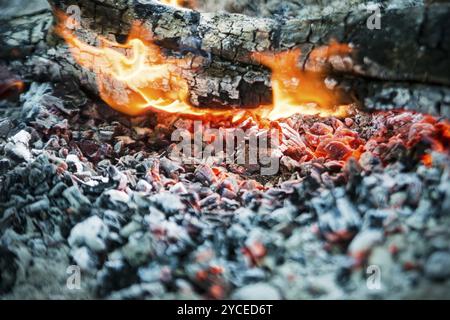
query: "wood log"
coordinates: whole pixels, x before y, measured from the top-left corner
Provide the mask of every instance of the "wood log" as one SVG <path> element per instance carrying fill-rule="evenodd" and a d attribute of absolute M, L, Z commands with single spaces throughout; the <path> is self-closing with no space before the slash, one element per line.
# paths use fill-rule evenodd
<path fill-rule="evenodd" d="M 367 20 L 374 12 L 363 10 L 340 12 L 314 19 L 296 19 L 256 18 L 237 14 L 219 13 L 205 13 L 163 5 L 155 1 L 141 0 L 77 0 L 50 0 L 54 8 L 65 11 L 73 4 L 80 7 L 82 27 L 100 35 L 114 35 L 119 41 L 125 38 L 133 21 L 142 21 L 153 33 L 158 45 L 172 51 L 184 50 L 194 39 L 198 39 L 198 50 L 212 54 L 212 62 L 200 70 L 185 74 L 189 81 L 192 104 L 208 107 L 250 107 L 269 102 L 271 98 L 270 71 L 252 58 L 251 53 L 257 51 L 279 51 L 295 48 L 301 48 L 300 67 L 308 68 L 309 55 L 314 48 L 329 43 L 332 39 L 344 43 L 351 43 L 355 46 L 353 63 L 330 70 L 340 82 L 340 87 L 349 88 L 362 107 L 370 109 L 407 107 L 433 114 L 449 115 L 450 57 L 450 41 L 448 31 L 450 20 L 450 3 L 440 3 L 416 7 L 401 7 L 382 11 L 380 30 L 370 30 L 367 26 Z M 95 87 L 92 76 L 73 62 L 64 45 L 48 38 L 44 41 L 30 40 L 29 34 L 37 34 L 37 30 L 43 30 L 39 36 L 45 37 L 50 13 L 46 11 L 0 23 L 0 30 L 11 30 L 0 41 L 6 42 L 7 59 L 17 54 L 17 47 L 24 48 L 30 47 L 33 55 L 26 63 L 32 70 L 32 74 L 42 76 L 49 75 L 61 79 L 74 74 L 85 87 Z M 26 34 L 22 43 L 17 41 L 11 45 L 11 39 L 22 38 L 21 34 Z M 36 29 L 32 21 L 39 21 L 43 25 Z M 0 54 L 5 56 L 5 50 L 1 49 Z M 43 46 L 36 48 L 36 42 Z"/>

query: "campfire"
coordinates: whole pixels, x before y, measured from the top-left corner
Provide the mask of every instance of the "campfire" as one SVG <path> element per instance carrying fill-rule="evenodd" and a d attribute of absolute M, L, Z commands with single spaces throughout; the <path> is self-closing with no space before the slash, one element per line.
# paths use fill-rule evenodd
<path fill-rule="evenodd" d="M 330 1 L 330 7 L 274 0 L 261 2 L 259 8 L 229 0 L 222 5 L 206 1 L 159 1 L 119 0 L 106 4 L 81 0 L 37 1 L 16 15 L 6 9 L 20 7 L 21 0 L 16 0 L 5 6 L 5 17 L 0 16 L 0 223 L 0 294 L 6 298 L 114 298 L 202 299 L 413 298 L 447 284 L 450 270 L 450 185 L 449 58 L 444 31 L 448 26 L 450 7 L 447 3 L 412 5 L 407 1 L 375 8 L 360 1 Z M 381 282 L 370 282 L 370 276 L 382 272 Z M 381 28 L 372 26 L 373 19 L 381 19 Z M 413 20 L 427 12 L 425 21 Z M 29 291 L 26 283 L 36 284 Z"/>

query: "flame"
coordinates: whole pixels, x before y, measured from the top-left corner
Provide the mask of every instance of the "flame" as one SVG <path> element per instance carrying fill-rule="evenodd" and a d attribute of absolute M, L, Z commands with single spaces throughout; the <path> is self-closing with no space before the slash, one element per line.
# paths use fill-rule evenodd
<path fill-rule="evenodd" d="M 188 7 L 193 7 L 194 1 L 192 0 L 160 0 L 162 3 L 176 7 L 181 7 L 179 8 Z"/>
<path fill-rule="evenodd" d="M 189 65 L 189 59 L 170 58 L 163 55 L 160 48 L 152 42 L 152 35 L 142 24 L 135 22 L 127 40 L 124 45 L 98 36 L 98 46 L 90 45 L 80 40 L 73 31 L 65 27 L 67 17 L 61 14 L 56 15 L 61 19 L 55 31 L 67 42 L 74 58 L 79 65 L 95 73 L 100 97 L 113 108 L 123 113 L 134 116 L 142 114 L 150 110 L 161 112 L 181 114 L 187 116 L 204 117 L 220 119 L 225 118 L 235 122 L 250 116 L 256 119 L 273 121 L 299 113 L 311 115 L 316 114 L 323 116 L 346 116 L 350 107 L 335 105 L 339 98 L 332 89 L 328 89 L 324 83 L 325 73 L 320 64 L 317 71 L 305 71 L 298 68 L 297 63 L 300 53 L 299 49 L 274 54 L 256 53 L 253 56 L 272 69 L 273 104 L 261 106 L 254 109 L 242 109 L 238 111 L 234 109 L 209 109 L 192 106 L 189 100 L 189 87 L 187 82 L 181 75 L 181 67 Z M 310 54 L 315 61 L 325 60 L 332 55 L 347 53 L 351 50 L 345 45 L 333 44 L 329 47 L 320 47 Z"/>
<path fill-rule="evenodd" d="M 160 0 L 160 2 L 170 5 L 175 6 L 175 7 L 182 6 L 182 2 L 184 1 L 181 0 Z"/>
<path fill-rule="evenodd" d="M 289 117 L 297 113 L 308 115 L 333 116 L 345 117 L 350 109 L 348 105 L 338 105 L 336 104 L 340 99 L 339 95 L 333 90 L 328 88 L 325 83 L 326 75 L 323 63 L 332 56 L 340 56 L 350 54 L 351 48 L 347 45 L 333 42 L 328 46 L 324 46 L 313 50 L 308 57 L 312 64 L 309 71 L 298 68 L 299 59 L 301 52 L 299 48 L 278 53 L 254 53 L 252 57 L 271 69 L 272 75 L 273 105 L 263 111 L 262 117 L 272 120 Z"/>
<path fill-rule="evenodd" d="M 18 92 L 18 93 L 22 92 L 25 86 L 24 83 L 20 80 L 12 79 L 14 80 L 3 80 L 5 81 L 0 80 L 0 98 L 6 97 L 10 94 L 14 92 Z"/>
<path fill-rule="evenodd" d="M 99 36 L 99 47 L 89 45 L 81 41 L 74 35 L 73 31 L 64 27 L 65 16 L 63 22 L 59 24 L 56 30 L 66 41 L 75 60 L 79 64 L 95 73 L 100 96 L 108 105 L 119 111 L 132 116 L 142 114 L 149 110 L 196 115 L 202 115 L 206 111 L 191 106 L 188 102 L 189 95 L 187 82 L 179 74 L 179 66 L 186 62 L 182 59 L 171 59 L 163 56 L 158 46 L 151 42 L 151 37 L 148 32 L 137 23 L 135 23 L 125 44 L 120 44 Z"/>

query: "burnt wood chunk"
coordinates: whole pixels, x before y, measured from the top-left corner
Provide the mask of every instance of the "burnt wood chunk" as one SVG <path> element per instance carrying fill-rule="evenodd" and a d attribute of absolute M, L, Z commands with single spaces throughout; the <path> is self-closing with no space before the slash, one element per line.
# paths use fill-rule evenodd
<path fill-rule="evenodd" d="M 380 29 L 369 29 L 367 21 L 374 15 L 373 11 L 360 7 L 309 19 L 302 18 L 261 18 L 223 12 L 207 13 L 169 6 L 156 1 L 144 0 L 107 0 L 103 1 L 73 0 L 48 0 L 53 9 L 71 13 L 75 5 L 79 9 L 82 27 L 92 34 L 107 36 L 114 35 L 118 42 L 125 40 L 133 22 L 140 21 L 151 31 L 157 44 L 166 50 L 166 54 L 188 54 L 200 62 L 201 68 L 184 71 L 190 87 L 190 100 L 193 105 L 204 107 L 254 107 L 271 101 L 270 71 L 251 56 L 252 52 L 281 51 L 293 48 L 301 48 L 299 67 L 307 69 L 311 51 L 332 41 L 352 44 L 353 56 L 351 63 L 330 63 L 330 74 L 337 80 L 338 88 L 348 91 L 348 95 L 365 109 L 406 108 L 447 116 L 449 105 L 450 36 L 447 31 L 450 27 L 450 3 L 435 3 L 412 7 L 406 5 L 381 9 Z M 18 66 L 18 59 L 30 58 L 20 62 L 22 71 L 32 77 L 41 77 L 59 80 L 74 76 L 84 87 L 96 91 L 95 77 L 77 65 L 70 56 L 64 43 L 49 35 L 52 16 L 50 7 L 0 21 L 0 56 Z M 409 94 L 391 94 L 389 88 L 402 88 Z"/>

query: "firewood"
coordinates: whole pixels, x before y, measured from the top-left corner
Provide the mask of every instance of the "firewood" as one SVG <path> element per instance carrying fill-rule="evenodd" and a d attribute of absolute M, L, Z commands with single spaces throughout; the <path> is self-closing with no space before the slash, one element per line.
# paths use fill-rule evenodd
<path fill-rule="evenodd" d="M 450 61 L 448 32 L 450 12 L 450 3 L 438 3 L 411 8 L 406 6 L 381 11 L 381 29 L 369 30 L 367 22 L 374 12 L 359 9 L 308 20 L 295 18 L 290 19 L 258 18 L 226 13 L 201 13 L 193 10 L 173 7 L 155 1 L 133 0 L 99 1 L 75 0 L 51 0 L 52 9 L 65 12 L 75 4 L 80 10 L 82 28 L 94 34 L 113 36 L 118 40 L 126 38 L 133 21 L 141 21 L 151 30 L 157 44 L 171 52 L 177 53 L 188 51 L 198 56 L 211 56 L 211 61 L 202 64 L 202 68 L 185 72 L 190 88 L 190 100 L 193 105 L 204 107 L 252 107 L 271 102 L 270 71 L 251 56 L 253 52 L 281 51 L 297 48 L 301 49 L 299 68 L 307 68 L 312 50 L 333 40 L 342 43 L 350 43 L 354 46 L 351 64 L 330 64 L 330 72 L 337 80 L 337 88 L 348 90 L 348 96 L 366 109 L 411 108 L 423 112 L 449 116 L 449 103 L 445 98 L 448 94 Z M 49 10 L 41 11 L 0 23 L 1 45 L 0 56 L 9 60 L 22 56 L 32 54 L 27 64 L 31 76 L 49 77 L 53 80 L 74 76 L 86 87 L 92 89 L 96 87 L 92 74 L 81 69 L 70 57 L 65 45 L 48 34 L 52 14 Z"/>

